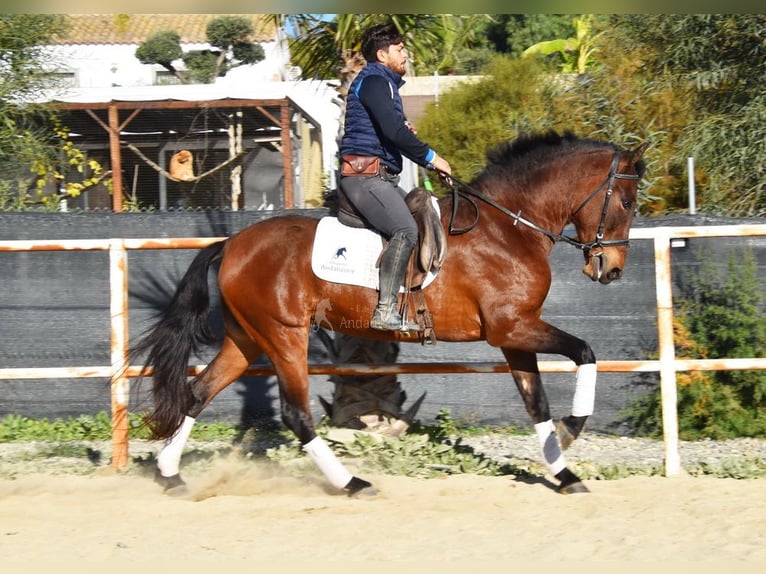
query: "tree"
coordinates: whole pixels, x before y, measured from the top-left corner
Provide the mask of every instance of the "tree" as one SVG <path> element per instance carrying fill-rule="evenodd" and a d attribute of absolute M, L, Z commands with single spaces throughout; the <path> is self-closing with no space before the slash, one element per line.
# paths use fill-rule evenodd
<path fill-rule="evenodd" d="M 485 166 L 487 149 L 517 136 L 522 132 L 570 126 L 559 125 L 550 105 L 553 87 L 548 83 L 545 65 L 536 59 L 514 59 L 501 55 L 495 57 L 485 71 L 484 77 L 477 81 L 458 85 L 441 96 L 438 105 L 431 103 L 418 123 L 419 135 L 433 147 L 449 159 L 454 173 L 462 179 L 468 180 Z"/>
<path fill-rule="evenodd" d="M 448 75 L 462 72 L 467 67 L 471 67 L 470 63 L 476 50 L 487 46 L 487 41 L 483 33 L 486 25 L 491 20 L 488 14 L 468 14 L 457 16 L 449 14 L 435 15 L 431 30 L 420 38 L 422 28 L 418 27 L 408 29 L 407 46 L 413 45 L 414 71 L 416 75 L 427 75 L 431 74 Z M 486 61 L 486 56 L 481 56 L 479 62 Z M 420 23 L 414 23 L 415 27 Z"/>
<path fill-rule="evenodd" d="M 143 64 L 158 64 L 164 67 L 183 83 L 213 83 L 217 77 L 224 76 L 230 69 L 242 65 L 256 63 L 264 59 L 264 52 L 260 44 L 252 41 L 254 30 L 251 22 L 242 16 L 221 16 L 211 20 L 206 26 L 206 36 L 211 49 L 183 51 L 180 45 L 180 35 L 174 31 L 159 31 L 147 38 L 136 50 L 136 58 Z M 179 70 L 174 63 L 180 60 L 184 63 L 186 70 Z"/>
<path fill-rule="evenodd" d="M 576 34 L 571 37 L 548 40 L 536 43 L 523 50 L 522 56 L 534 56 L 538 55 L 549 56 L 557 53 L 562 59 L 561 70 L 564 74 L 571 73 L 584 74 L 589 65 L 593 64 L 593 55 L 596 49 L 595 42 L 600 34 L 593 32 L 594 15 L 584 15 L 571 20 Z"/>
<path fill-rule="evenodd" d="M 0 119 L 0 179 L 10 182 L 20 183 L 29 178 L 29 166 L 32 159 L 46 152 L 50 155 L 47 145 L 49 136 L 41 126 L 40 118 L 48 112 L 43 106 L 24 103 L 39 100 L 38 96 L 47 86 L 45 68 L 51 57 L 40 47 L 66 32 L 66 23 L 63 18 L 52 15 L 14 14 L 2 14 L 0 20 Z"/>
<path fill-rule="evenodd" d="M 766 322 L 761 308 L 763 301 L 754 258 L 751 252 L 745 251 L 739 259 L 732 253 L 729 257 L 726 272 L 722 277 L 716 255 L 701 250 L 697 255 L 698 264 L 696 272 L 682 277 L 679 281 L 681 295 L 678 299 L 674 330 L 677 356 L 688 358 L 743 358 L 764 356 L 766 352 Z M 766 437 L 766 375 L 760 370 L 677 373 L 679 435 L 686 440 L 708 438 L 719 440 L 743 436 Z M 626 410 L 626 421 L 631 423 L 637 433 L 660 437 L 662 433 L 660 393 L 659 388 L 638 400 Z"/>
<path fill-rule="evenodd" d="M 56 125 L 56 115 L 46 104 L 33 103 L 41 100 L 41 94 L 51 89 L 51 79 L 46 70 L 55 63 L 44 47 L 67 32 L 68 24 L 65 16 L 50 14 L 1 14 L 0 19 L 0 139 L 0 209 L 21 209 L 31 204 L 38 204 L 56 206 L 59 199 L 69 193 L 80 193 L 65 184 L 61 171 L 81 167 L 87 163 L 83 155 L 64 139 L 67 130 L 49 128 Z M 55 185 L 57 193 L 60 186 L 64 194 L 45 195 L 44 188 L 48 184 Z M 63 167 L 59 160 L 62 153 L 67 161 Z"/>
<path fill-rule="evenodd" d="M 288 20 L 297 33 L 289 41 L 292 63 L 300 67 L 304 76 L 325 79 L 340 78 L 342 85 L 346 85 L 364 63 L 361 53 L 362 34 L 369 26 L 390 21 L 394 23 L 405 39 L 405 44 L 411 57 L 412 74 L 446 73 L 460 64 L 461 51 L 468 47 L 480 46 L 485 42 L 482 36 L 483 26 L 489 17 L 485 15 L 376 14 L 339 14 L 329 21 L 312 14 L 275 15 L 275 20 L 284 23 Z"/>
<path fill-rule="evenodd" d="M 440 97 L 437 125 L 432 131 L 428 117 L 420 121 L 419 129 L 424 138 L 440 145 L 459 142 L 454 149 L 466 159 L 468 168 L 484 159 L 475 150 L 469 153 L 465 146 L 476 147 L 476 132 L 495 134 L 503 126 L 510 138 L 520 129 L 540 124 L 528 111 L 531 107 L 551 127 L 566 127 L 588 137 L 602 137 L 629 147 L 643 141 L 649 142 L 647 179 L 642 184 L 640 210 L 645 216 L 688 210 L 687 157 L 695 157 L 698 211 L 719 215 L 766 216 L 766 126 L 766 96 L 761 85 L 766 71 L 766 16 L 751 14 L 720 15 L 690 14 L 617 14 L 593 18 L 591 64 L 578 79 L 567 79 L 556 73 L 561 59 L 544 58 L 550 68 L 547 83 L 540 96 L 547 100 L 541 109 L 540 98 L 531 92 L 511 109 L 487 100 L 481 90 L 501 88 L 483 83 L 469 87 L 461 94 L 463 111 L 458 106 L 445 118 L 449 95 Z M 500 51 L 512 56 L 540 41 L 571 36 L 570 32 L 550 34 L 561 22 L 559 15 L 496 15 L 487 28 L 489 41 Z M 515 83 L 528 80 L 503 75 L 501 81 Z M 441 142 L 432 139 L 448 134 Z M 493 116 L 491 108 L 502 114 Z M 477 115 L 477 107 L 486 113 Z"/>
<path fill-rule="evenodd" d="M 699 211 L 736 216 L 766 216 L 766 129 L 766 93 L 763 89 L 763 79 L 766 75 L 766 16 L 761 14 L 627 14 L 612 17 L 609 28 L 613 48 L 623 56 L 628 53 L 627 46 L 632 47 L 635 79 L 623 88 L 635 97 L 641 84 L 679 98 L 687 109 L 681 116 L 671 114 L 664 118 L 673 141 L 666 160 L 667 172 L 674 180 L 670 191 L 682 195 L 687 182 L 678 174 L 688 157 L 696 157 Z M 644 123 L 660 117 L 644 117 Z"/>
<path fill-rule="evenodd" d="M 553 38 L 565 37 L 571 33 L 571 15 L 563 14 L 493 14 L 488 22 L 484 33 L 488 42 L 493 48 L 495 52 L 505 54 L 512 57 L 520 57 L 525 49 L 536 43 Z"/>

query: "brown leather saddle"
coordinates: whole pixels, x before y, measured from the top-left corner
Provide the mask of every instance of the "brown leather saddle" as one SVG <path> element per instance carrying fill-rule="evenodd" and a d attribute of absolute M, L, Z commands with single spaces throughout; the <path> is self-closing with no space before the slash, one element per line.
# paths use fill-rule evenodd
<path fill-rule="evenodd" d="M 446 256 L 446 236 L 438 214 L 433 207 L 432 202 L 433 194 L 423 187 L 416 187 L 407 194 L 405 200 L 417 224 L 419 241 L 411 256 L 408 276 L 407 287 L 410 290 L 421 286 L 429 272 L 436 274 L 443 264 Z M 364 218 L 355 208 L 341 191 L 337 195 L 338 206 L 337 213 L 338 220 L 345 225 L 357 228 L 367 228 L 371 227 Z M 383 250 L 388 246 L 385 239 Z"/>

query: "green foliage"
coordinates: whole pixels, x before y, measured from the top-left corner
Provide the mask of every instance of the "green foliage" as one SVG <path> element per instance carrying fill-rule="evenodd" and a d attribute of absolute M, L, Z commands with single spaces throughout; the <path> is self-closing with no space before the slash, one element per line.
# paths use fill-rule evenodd
<path fill-rule="evenodd" d="M 52 211 L 57 211 L 62 200 L 71 197 L 76 197 L 89 188 L 100 183 L 111 174 L 104 170 L 100 163 L 90 158 L 70 140 L 68 127 L 62 125 L 55 113 L 39 109 L 34 117 L 19 118 L 21 123 L 13 122 L 16 129 L 16 136 L 3 152 L 14 152 L 15 156 L 8 159 L 5 165 L 0 158 L 0 211 L 22 210 L 32 206 Z M 109 188 L 112 184 L 109 180 L 103 183 Z"/>
<path fill-rule="evenodd" d="M 235 45 L 246 43 L 248 38 L 251 37 L 254 31 L 251 22 L 239 16 L 221 16 L 210 21 L 206 28 L 206 35 L 208 40 L 211 45 L 223 48 L 229 48 Z"/>
<path fill-rule="evenodd" d="M 0 442 L 37 441 L 105 440 L 111 436 L 111 418 L 107 413 L 102 412 L 93 417 L 89 416 L 70 417 L 66 419 L 55 419 L 51 421 L 45 418 L 37 420 L 17 415 L 6 415 L 0 422 Z"/>
<path fill-rule="evenodd" d="M 442 75 L 466 73 L 468 68 L 472 68 L 476 74 L 481 64 L 489 61 L 487 52 L 481 49 L 487 45 L 483 32 L 485 26 L 489 19 L 487 14 L 440 14 L 434 16 L 431 26 L 430 34 L 422 34 L 422 27 L 406 28 L 407 38 L 405 45 L 416 47 L 413 65 L 416 75 L 427 75 L 435 73 Z M 479 50 L 475 55 L 473 50 Z"/>
<path fill-rule="evenodd" d="M 207 50 L 193 50 L 184 54 L 182 58 L 187 70 L 183 75 L 183 81 L 190 83 L 208 83 L 213 81 L 219 75 L 218 70 L 218 55 L 214 52 Z"/>
<path fill-rule="evenodd" d="M 483 149 L 528 129 L 542 128 L 570 129 L 581 136 L 603 138 L 628 148 L 647 141 L 647 176 L 641 185 L 640 211 L 647 216 L 688 210 L 687 157 L 695 157 L 698 211 L 733 216 L 762 216 L 766 214 L 766 100 L 762 86 L 766 68 L 766 16 L 754 14 L 715 15 L 703 14 L 617 14 L 593 16 L 591 30 L 585 35 L 590 61 L 586 74 L 538 74 L 531 84 L 529 74 L 500 74 L 496 64 L 483 73 L 496 75 L 498 87 L 489 79 L 464 87 L 451 106 L 452 91 L 441 96 L 438 108 L 433 105 L 418 123 L 419 134 L 447 157 L 458 175 L 465 177 L 483 165 Z M 516 56 L 535 44 L 573 37 L 571 15 L 517 15 L 495 15 L 485 29 L 489 44 L 500 52 Z M 549 56 L 543 60 L 558 72 L 575 51 Z M 511 85 L 527 93 L 521 98 L 513 97 Z"/>
<path fill-rule="evenodd" d="M 239 16 L 220 16 L 210 21 L 206 28 L 206 34 L 210 45 L 221 49 L 217 59 L 217 69 L 214 73 L 221 77 L 230 69 L 239 65 L 256 63 L 264 59 L 265 54 L 261 45 L 251 41 L 254 31 L 252 24 L 249 20 Z M 223 57 L 227 54 L 232 58 L 230 62 Z"/>
<path fill-rule="evenodd" d="M 302 69 L 304 77 L 333 79 L 351 71 L 352 63 L 363 62 L 360 52 L 362 35 L 367 28 L 376 24 L 392 22 L 403 36 L 415 75 L 462 73 L 468 68 L 476 69 L 479 60 L 486 61 L 486 54 L 475 57 L 469 50 L 476 48 L 485 48 L 484 25 L 490 19 L 486 14 L 339 14 L 329 21 L 318 14 L 281 15 L 273 20 L 282 24 L 286 19 L 297 33 L 290 39 L 291 62 Z"/>
<path fill-rule="evenodd" d="M 65 34 L 68 27 L 66 19 L 61 14 L 0 14 L 0 64 L 2 64 L 2 81 L 0 81 L 0 110 L 14 107 L 15 103 L 33 100 L 40 90 L 49 87 L 46 66 L 55 63 L 44 47 Z"/>
<path fill-rule="evenodd" d="M 766 324 L 762 307 L 763 297 L 752 254 L 746 251 L 739 261 L 731 254 L 723 277 L 711 253 L 700 252 L 696 253 L 700 266 L 695 274 L 680 280 L 682 295 L 678 300 L 674 333 L 677 356 L 688 358 L 742 358 L 761 357 L 766 354 Z M 710 438 L 718 440 L 739 437 L 766 437 L 766 372 L 751 370 L 705 372 L 682 372 L 677 374 L 677 401 L 679 436 L 687 440 Z M 624 413 L 638 435 L 660 436 L 662 432 L 660 393 L 658 389 L 633 403 Z"/>
<path fill-rule="evenodd" d="M 180 44 L 180 35 L 174 31 L 158 31 L 147 38 L 137 49 L 135 53 L 136 58 L 143 64 L 159 64 L 173 71 L 172 62 L 181 58 L 183 54 Z"/>
<path fill-rule="evenodd" d="M 27 188 L 33 184 L 34 176 L 28 170 L 33 161 L 43 159 L 54 162 L 56 153 L 49 144 L 53 136 L 44 126 L 50 113 L 44 105 L 25 103 L 36 101 L 43 90 L 51 88 L 47 68 L 56 64 L 49 53 L 43 47 L 67 31 L 67 22 L 61 15 L 45 14 L 0 14 L 0 63 L 3 75 L 0 84 L 0 203 L 0 209 L 10 209 L 26 203 Z"/>
<path fill-rule="evenodd" d="M 320 423 L 318 432 L 327 439 L 336 454 L 361 472 L 390 474 L 426 478 L 440 477 L 446 474 L 475 474 L 493 476 L 539 477 L 547 473 L 541 462 L 520 458 L 511 458 L 501 463 L 475 451 L 463 443 L 463 438 L 477 433 L 499 435 L 519 433 L 516 429 L 488 428 L 483 429 L 461 425 L 450 416 L 449 409 L 439 412 L 434 426 L 413 425 L 408 434 L 398 439 L 371 434 L 358 434 L 353 440 L 335 441 L 328 437 L 329 427 Z M 82 416 L 50 421 L 43 419 L 36 420 L 10 414 L 0 420 L 0 443 L 36 443 L 9 457 L 8 462 L 21 463 L 56 457 L 71 459 L 68 463 L 61 462 L 51 467 L 57 473 L 89 474 L 107 462 L 98 446 L 88 442 L 111 440 L 111 419 L 106 412 L 93 416 Z M 201 473 L 214 464 L 218 457 L 238 453 L 248 459 L 264 456 L 296 476 L 316 475 L 316 467 L 291 434 L 284 430 L 269 433 L 266 442 L 259 442 L 263 432 L 246 440 L 232 424 L 197 422 L 190 437 L 197 441 L 211 441 L 212 447 L 201 443 L 186 449 L 183 458 L 185 469 Z M 714 463 L 702 463 L 685 466 L 685 470 L 694 476 L 705 475 L 743 479 L 766 476 L 766 461 L 756 458 L 730 458 Z M 665 472 L 660 464 L 636 465 L 611 464 L 603 466 L 583 461 L 570 463 L 572 470 L 584 480 L 612 480 L 633 476 L 659 476 Z M 147 433 L 138 415 L 130 414 L 130 439 L 147 439 Z M 156 464 L 156 457 L 133 458 L 138 467 Z M 12 466 L 7 472 L 13 477 L 24 471 Z M 239 448 L 220 443 L 239 443 Z"/>
<path fill-rule="evenodd" d="M 143 64 L 159 64 L 175 75 L 182 83 L 213 83 L 216 77 L 223 76 L 231 69 L 240 65 L 256 63 L 264 59 L 265 55 L 261 45 L 251 41 L 254 31 L 250 21 L 240 16 L 220 16 L 210 21 L 206 28 L 206 34 L 211 50 L 191 50 L 184 53 L 180 45 L 180 35 L 174 31 L 159 31 L 147 38 L 137 49 L 135 55 Z M 186 67 L 186 71 L 178 70 L 172 62 L 182 60 Z"/>
<path fill-rule="evenodd" d="M 549 104 L 552 94 L 552 88 L 547 81 L 546 70 L 539 62 L 533 59 L 514 60 L 503 56 L 494 57 L 486 72 L 486 76 L 474 82 L 460 84 L 442 95 L 437 104 L 429 104 L 425 114 L 418 122 L 418 132 L 420 137 L 449 160 L 455 174 L 464 179 L 469 179 L 486 165 L 486 152 L 488 148 L 515 137 L 521 132 L 547 128 L 555 124 Z"/>
<path fill-rule="evenodd" d="M 19 415 L 10 414 L 0 419 L 0 442 L 51 441 L 75 441 L 110 440 L 112 436 L 112 428 L 111 415 L 103 411 L 93 416 L 85 415 L 63 419 L 33 419 Z M 204 440 L 231 439 L 237 435 L 237 429 L 227 423 L 211 423 L 197 422 L 190 438 Z M 130 413 L 128 419 L 130 439 L 149 439 L 149 429 L 144 426 L 142 416 L 136 413 Z"/>
<path fill-rule="evenodd" d="M 516 473 L 509 466 L 501 465 L 463 445 L 460 439 L 436 441 L 431 439 L 428 435 L 410 434 L 400 438 L 392 438 L 384 437 L 382 441 L 375 437 L 359 434 L 353 442 L 339 443 L 334 445 L 335 452 L 341 456 L 354 458 L 361 461 L 361 469 L 370 472 L 383 472 L 390 474 L 429 478 L 443 473 L 456 474 L 498 475 Z"/>
<path fill-rule="evenodd" d="M 748 457 L 743 460 L 727 459 L 717 464 L 711 464 L 702 462 L 696 465 L 689 466 L 685 469 L 688 474 L 692 476 L 701 476 L 706 475 L 721 478 L 746 479 L 759 478 L 766 477 L 766 460 L 755 457 Z"/>
<path fill-rule="evenodd" d="M 572 16 L 567 14 L 493 14 L 492 21 L 487 24 L 485 33 L 490 43 L 497 52 L 507 54 L 513 57 L 520 57 L 523 51 L 534 44 L 554 38 L 563 38 L 571 34 L 572 28 Z"/>
<path fill-rule="evenodd" d="M 573 73 L 584 74 L 589 66 L 593 63 L 593 55 L 596 50 L 595 42 L 600 34 L 593 31 L 594 15 L 584 15 L 573 19 L 574 35 L 566 38 L 557 38 L 536 43 L 524 50 L 523 56 L 529 56 L 558 54 L 562 61 L 560 68 L 563 73 Z"/>
<path fill-rule="evenodd" d="M 624 84 L 626 93 L 641 94 L 641 86 L 648 86 L 669 94 L 678 93 L 676 101 L 666 107 L 682 110 L 682 114 L 662 114 L 660 108 L 644 118 L 644 122 L 652 122 L 670 136 L 668 146 L 663 148 L 664 164 L 659 166 L 668 177 L 668 195 L 684 196 L 682 190 L 688 184 L 677 174 L 687 157 L 696 157 L 699 211 L 736 216 L 762 216 L 766 214 L 766 150 L 762 144 L 766 139 L 766 98 L 763 91 L 763 79 L 766 74 L 766 16 L 759 14 L 627 14 L 612 17 L 610 29 L 613 50 L 601 50 L 613 57 L 610 67 L 619 67 L 618 59 L 627 55 L 633 62 L 632 79 Z M 635 53 L 626 55 L 626 45 Z M 677 201 L 671 201 L 669 207 L 678 207 Z"/>
<path fill-rule="evenodd" d="M 361 472 L 381 473 L 414 477 L 429 478 L 445 474 L 513 475 L 522 476 L 534 474 L 542 469 L 498 463 L 462 443 L 457 423 L 450 417 L 448 410 L 442 410 L 437 418 L 437 424 L 432 427 L 421 427 L 401 437 L 396 438 L 367 433 L 356 433 L 352 440 L 333 441 L 326 425 L 319 425 L 318 433 L 327 439 L 334 452 L 341 458 L 352 459 Z M 266 450 L 267 457 L 273 462 L 293 464 L 293 469 L 301 473 L 313 471 L 313 467 L 306 461 L 297 441 Z"/>
<path fill-rule="evenodd" d="M 32 103 L 18 104 L 37 100 L 40 92 L 52 86 L 46 69 L 57 64 L 42 47 L 67 32 L 67 22 L 61 15 L 0 15 L 0 62 L 3 66 L 3 78 L 0 82 L 0 210 L 17 210 L 32 206 L 55 210 L 62 198 L 77 196 L 86 188 L 99 182 L 104 174 L 100 165 L 88 159 L 86 155 L 72 144 L 66 127 L 62 126 L 54 113 L 48 106 Z M 84 174 L 80 181 L 73 181 L 66 176 L 73 172 Z"/>

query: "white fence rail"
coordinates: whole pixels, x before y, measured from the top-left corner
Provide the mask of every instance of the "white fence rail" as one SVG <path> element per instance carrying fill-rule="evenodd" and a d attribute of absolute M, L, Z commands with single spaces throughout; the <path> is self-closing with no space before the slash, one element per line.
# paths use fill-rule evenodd
<path fill-rule="evenodd" d="M 70 240 L 0 241 L 0 252 L 109 250 L 111 365 L 55 368 L 0 368 L 0 379 L 107 378 L 111 379 L 112 435 L 112 465 L 119 470 L 128 464 L 128 413 L 129 379 L 139 376 L 140 367 L 128 365 L 128 251 L 144 249 L 200 249 L 224 237 L 204 238 Z M 660 372 L 665 468 L 666 476 L 678 475 L 681 470 L 678 440 L 676 373 L 680 371 L 733 370 L 766 369 L 766 358 L 749 358 L 696 360 L 676 358 L 674 346 L 671 269 L 671 240 L 679 238 L 709 237 L 766 236 L 766 224 L 716 226 L 635 228 L 630 231 L 630 239 L 654 240 L 659 360 L 604 360 L 597 363 L 600 372 Z M 453 373 L 500 373 L 509 371 L 506 363 L 400 363 L 389 365 L 309 365 L 310 374 Z M 540 361 L 541 372 L 574 372 L 576 366 L 570 361 Z M 268 367 L 252 367 L 247 373 L 253 375 L 271 375 L 274 371 Z M 189 374 L 199 373 L 205 365 L 189 366 Z"/>

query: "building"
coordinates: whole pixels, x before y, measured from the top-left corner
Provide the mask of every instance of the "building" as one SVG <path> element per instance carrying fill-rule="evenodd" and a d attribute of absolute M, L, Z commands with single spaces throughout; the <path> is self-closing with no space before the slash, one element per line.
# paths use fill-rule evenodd
<path fill-rule="evenodd" d="M 68 36 L 50 46 L 52 87 L 44 97 L 62 111 L 72 142 L 107 170 L 110 178 L 61 204 L 69 209 L 164 210 L 203 208 L 246 210 L 322 206 L 325 191 L 336 187 L 337 145 L 340 110 L 338 93 L 325 82 L 300 80 L 298 71 L 290 65 L 288 45 L 282 32 L 260 14 L 238 15 L 251 21 L 257 42 L 263 49 L 264 59 L 259 63 L 235 67 L 212 84 L 182 84 L 162 65 L 140 63 L 135 50 L 152 34 L 165 30 L 177 31 L 183 52 L 211 48 L 206 39 L 206 24 L 223 14 L 100 14 L 92 15 L 69 15 L 71 26 Z M 408 78 L 402 93 L 407 116 L 416 123 L 427 104 L 465 77 Z M 401 180 L 407 190 L 418 184 L 418 168 L 409 162 Z M 193 169 L 176 178 L 171 172 L 180 151 L 189 159 L 184 165 Z M 90 174 L 72 173 L 69 180 L 80 181 Z M 61 193 L 57 185 L 51 184 L 47 193 Z M 183 61 L 177 60 L 173 67 L 184 69 Z"/>
<path fill-rule="evenodd" d="M 57 77 L 64 86 L 80 88 L 135 87 L 179 83 L 165 67 L 155 64 L 143 64 L 135 57 L 136 49 L 152 34 L 162 31 L 178 32 L 181 47 L 184 52 L 209 48 L 205 27 L 212 20 L 221 16 L 240 16 L 250 21 L 255 32 L 253 40 L 261 46 L 265 57 L 261 62 L 247 66 L 250 80 L 260 83 L 286 80 L 291 71 L 286 43 L 278 29 L 260 14 L 231 15 L 227 14 L 82 14 L 66 16 L 70 22 L 69 34 L 51 46 L 52 64 L 51 74 Z M 183 69 L 183 63 L 177 60 L 174 65 Z"/>
<path fill-rule="evenodd" d="M 98 208 L 160 210 L 198 208 L 239 209 L 262 209 L 321 206 L 324 187 L 334 185 L 339 110 L 335 90 L 321 82 L 295 80 L 286 43 L 279 30 L 265 22 L 264 15 L 239 15 L 250 20 L 266 57 L 259 63 L 236 67 L 212 84 L 179 84 L 169 71 L 158 64 L 142 64 L 135 56 L 136 50 L 149 35 L 162 30 L 177 31 L 183 51 L 207 48 L 205 25 L 222 14 L 118 14 L 114 15 L 71 15 L 70 35 L 49 47 L 52 65 L 49 73 L 56 80 L 43 98 L 60 108 L 72 142 L 110 172 L 110 178 L 65 203 L 67 208 L 94 209 Z M 175 178 L 172 168 L 177 153 L 186 152 L 193 170 Z M 89 175 L 74 173 L 71 178 L 83 178 Z M 54 185 L 47 192 L 60 192 Z M 182 60 L 173 65 L 183 69 Z"/>

